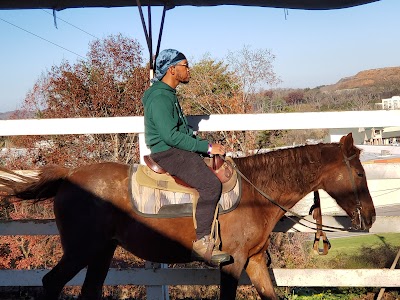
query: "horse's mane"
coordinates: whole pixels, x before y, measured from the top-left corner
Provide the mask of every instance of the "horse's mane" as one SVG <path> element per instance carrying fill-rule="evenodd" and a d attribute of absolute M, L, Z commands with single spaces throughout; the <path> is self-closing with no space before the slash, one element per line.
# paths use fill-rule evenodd
<path fill-rule="evenodd" d="M 233 159 L 240 171 L 246 175 L 251 180 L 253 184 L 259 187 L 266 187 L 278 191 L 292 191 L 301 192 L 305 189 L 320 176 L 322 148 L 333 146 L 339 150 L 338 143 L 325 144 L 321 143 L 316 145 L 307 145 L 270 151 L 270 152 Z"/>

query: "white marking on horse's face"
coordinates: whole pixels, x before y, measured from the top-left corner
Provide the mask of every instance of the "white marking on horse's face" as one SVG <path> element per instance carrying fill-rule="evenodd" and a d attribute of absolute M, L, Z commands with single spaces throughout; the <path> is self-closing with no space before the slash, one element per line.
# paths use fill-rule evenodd
<path fill-rule="evenodd" d="M 343 174 L 341 173 L 339 173 L 336 178 L 335 181 L 339 181 L 343 180 Z"/>

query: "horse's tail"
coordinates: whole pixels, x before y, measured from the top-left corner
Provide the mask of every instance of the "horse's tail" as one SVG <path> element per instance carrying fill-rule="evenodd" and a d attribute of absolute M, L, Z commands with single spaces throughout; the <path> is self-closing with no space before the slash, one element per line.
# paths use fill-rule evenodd
<path fill-rule="evenodd" d="M 9 170 L 0 167 L 0 190 L 1 192 L 5 193 L 7 197 L 14 196 L 17 198 L 24 200 L 31 200 L 42 201 L 54 197 L 56 194 L 60 185 L 68 175 L 69 169 L 55 165 L 49 165 L 42 168 L 39 172 L 37 176 L 27 176 L 21 175 Z"/>

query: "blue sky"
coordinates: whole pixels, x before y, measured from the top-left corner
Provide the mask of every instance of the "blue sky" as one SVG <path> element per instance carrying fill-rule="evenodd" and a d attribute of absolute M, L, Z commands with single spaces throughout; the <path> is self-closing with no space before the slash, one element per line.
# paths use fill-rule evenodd
<path fill-rule="evenodd" d="M 175 48 L 183 52 L 190 58 L 199 59 L 206 53 L 217 59 L 224 59 L 229 51 L 238 51 L 246 45 L 253 49 L 269 49 L 275 55 L 274 70 L 283 82 L 278 87 L 303 88 L 335 83 L 341 78 L 354 75 L 361 70 L 395 66 L 400 66 L 400 54 L 399 24 L 400 0 L 382 0 L 375 3 L 346 9 L 326 11 L 289 10 L 286 18 L 284 9 L 234 6 L 202 7 L 177 7 L 167 12 L 161 48 Z M 41 74 L 55 65 L 59 65 L 63 59 L 73 63 L 82 56 L 86 56 L 89 42 L 95 39 L 118 33 L 135 38 L 142 44 L 145 54 L 147 49 L 137 7 L 129 8 L 96 8 L 70 9 L 57 12 L 59 18 L 56 29 L 50 10 L 0 10 L 0 67 L 0 113 L 19 108 L 26 94 Z M 154 46 L 157 41 L 162 8 L 152 8 Z"/>

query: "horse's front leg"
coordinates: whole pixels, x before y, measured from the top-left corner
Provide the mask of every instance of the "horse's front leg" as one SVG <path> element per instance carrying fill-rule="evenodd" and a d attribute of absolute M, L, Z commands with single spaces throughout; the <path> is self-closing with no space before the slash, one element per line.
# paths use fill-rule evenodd
<path fill-rule="evenodd" d="M 246 264 L 247 257 L 243 257 L 239 258 L 237 256 L 233 256 L 234 258 L 234 263 L 224 266 L 221 269 L 220 292 L 220 300 L 234 300 L 236 297 L 236 293 L 239 279 L 244 268 L 245 262 Z"/>
<path fill-rule="evenodd" d="M 249 261 L 246 268 L 246 271 L 252 283 L 255 287 L 262 300 L 278 299 L 273 286 L 267 266 L 266 258 L 264 252 L 261 252 L 249 258 Z"/>

